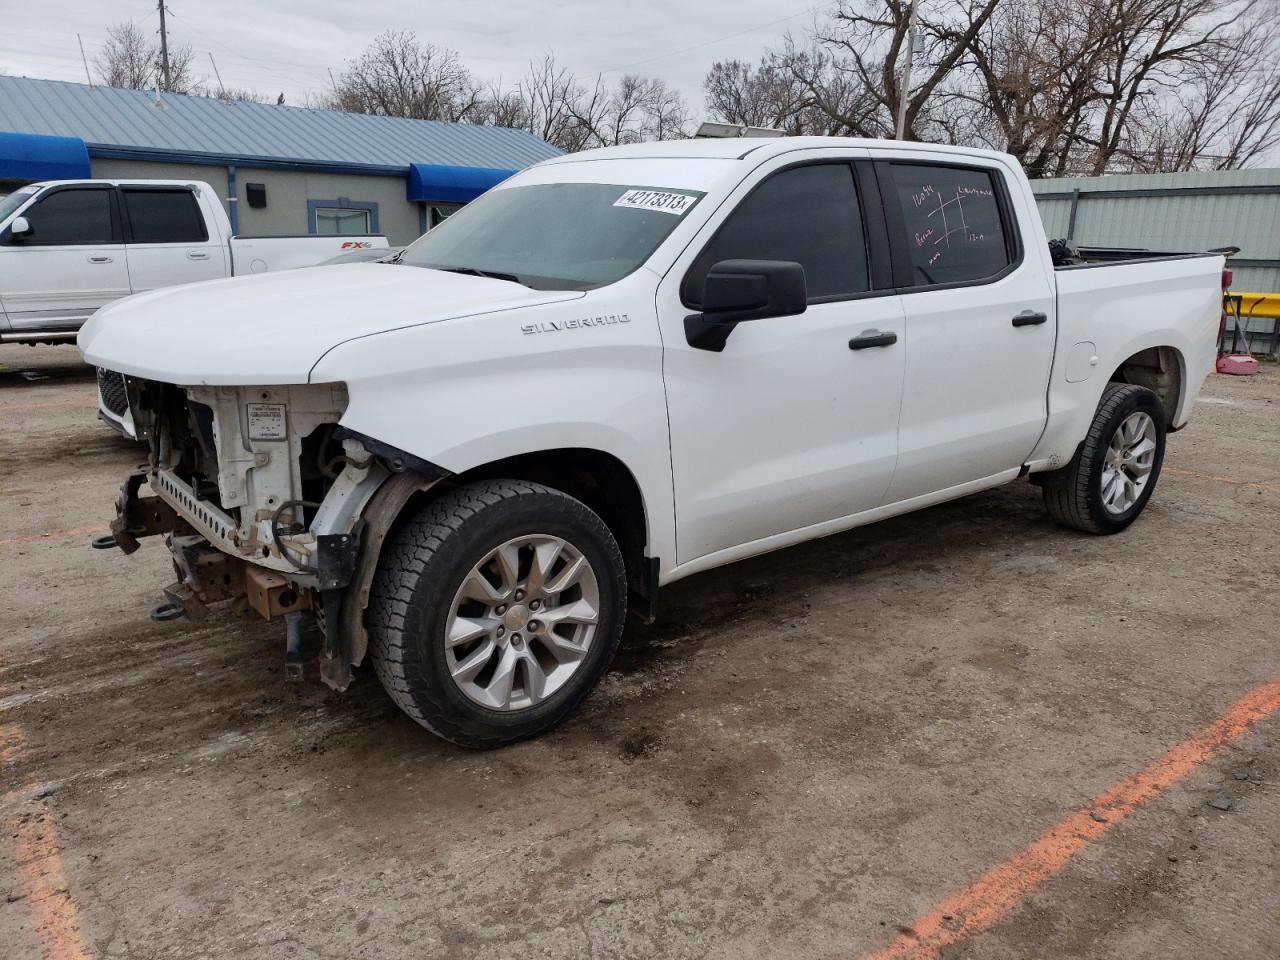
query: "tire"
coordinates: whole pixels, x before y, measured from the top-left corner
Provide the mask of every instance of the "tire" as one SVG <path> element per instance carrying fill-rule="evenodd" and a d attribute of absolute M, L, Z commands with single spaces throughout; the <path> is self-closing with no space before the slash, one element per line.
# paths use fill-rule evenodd
<path fill-rule="evenodd" d="M 488 479 L 454 489 L 427 503 L 388 540 L 374 577 L 366 619 L 374 668 L 388 694 L 413 720 L 444 739 L 469 748 L 494 748 L 538 735 L 564 720 L 581 702 L 607 670 L 620 641 L 626 609 L 626 582 L 622 555 L 609 527 L 583 503 L 561 492 L 533 482 Z"/>
<path fill-rule="evenodd" d="M 1124 530 L 1141 514 L 1152 494 L 1159 476 L 1165 450 L 1166 424 L 1164 408 L 1158 396 L 1146 387 L 1113 382 L 1106 388 L 1086 437 L 1068 466 L 1039 476 L 1047 512 L 1060 524 L 1092 534 L 1113 534 Z M 1128 424 L 1141 424 L 1146 428 L 1141 443 L 1127 444 L 1127 438 L 1117 433 Z M 1145 450 L 1139 458 L 1122 460 L 1127 465 L 1119 478 L 1115 478 L 1114 458 L 1139 449 Z M 1136 471 L 1145 467 L 1147 471 L 1137 488 Z"/>

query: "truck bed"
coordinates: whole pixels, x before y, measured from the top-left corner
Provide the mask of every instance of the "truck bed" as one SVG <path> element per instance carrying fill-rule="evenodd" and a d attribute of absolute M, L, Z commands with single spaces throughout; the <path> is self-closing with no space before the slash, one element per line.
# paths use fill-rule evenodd
<path fill-rule="evenodd" d="M 1127 263 L 1184 259 L 1214 256 L 1232 256 L 1239 251 L 1239 247 L 1226 247 L 1203 251 L 1166 251 L 1138 248 L 1076 246 L 1061 240 L 1052 240 L 1049 244 L 1055 270 L 1077 269 Z"/>

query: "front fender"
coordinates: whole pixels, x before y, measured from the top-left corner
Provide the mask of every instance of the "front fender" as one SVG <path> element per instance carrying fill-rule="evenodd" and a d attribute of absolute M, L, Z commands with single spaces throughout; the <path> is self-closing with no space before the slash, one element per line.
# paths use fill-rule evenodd
<path fill-rule="evenodd" d="M 458 474 L 512 456 L 562 448 L 595 449 L 619 459 L 635 476 L 645 507 L 649 555 L 674 559 L 674 511 L 661 346 L 652 294 L 618 284 L 574 302 L 408 328 L 348 342 L 330 352 L 312 371 L 312 381 L 343 381 L 350 399 L 341 424 Z"/>

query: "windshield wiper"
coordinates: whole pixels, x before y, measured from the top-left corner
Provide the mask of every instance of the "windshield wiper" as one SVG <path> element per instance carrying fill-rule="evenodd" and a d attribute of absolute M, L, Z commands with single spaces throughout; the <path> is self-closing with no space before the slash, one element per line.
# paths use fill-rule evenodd
<path fill-rule="evenodd" d="M 524 285 L 516 275 L 498 272 L 481 270 L 473 267 L 436 267 L 436 269 L 448 272 L 511 282 Z"/>

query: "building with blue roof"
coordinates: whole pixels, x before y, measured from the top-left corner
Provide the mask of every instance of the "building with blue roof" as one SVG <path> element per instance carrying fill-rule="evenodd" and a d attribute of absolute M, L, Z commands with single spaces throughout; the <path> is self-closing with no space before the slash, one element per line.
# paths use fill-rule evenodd
<path fill-rule="evenodd" d="M 525 130 L 388 117 L 6 76 L 0 76 L 0 195 L 18 184 L 51 179 L 190 179 L 210 183 L 225 204 L 234 232 L 246 236 L 317 233 L 383 233 L 395 244 L 408 243 L 468 200 L 520 169 L 561 152 Z"/>

